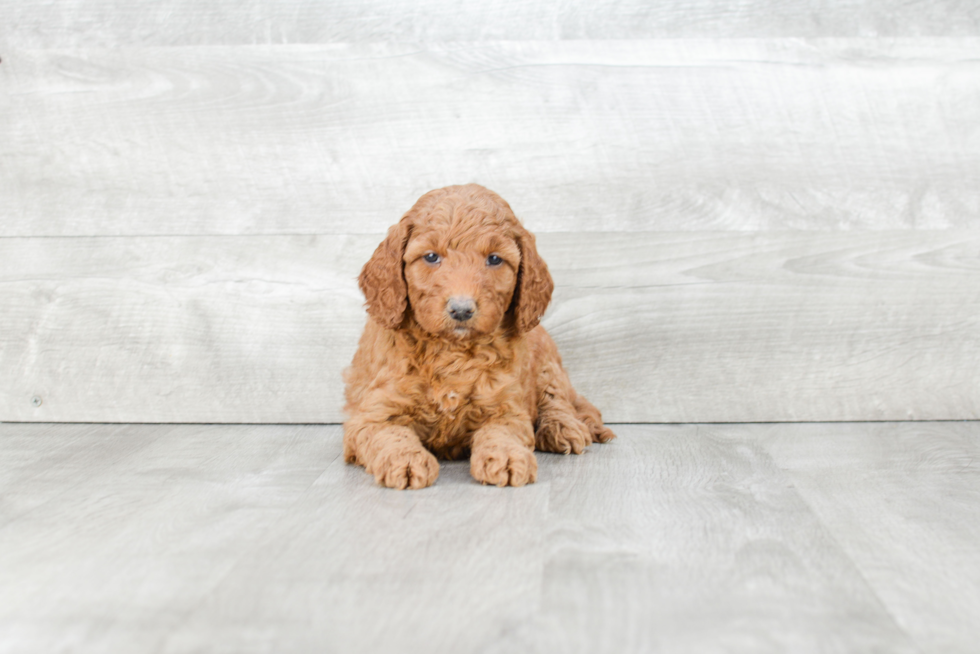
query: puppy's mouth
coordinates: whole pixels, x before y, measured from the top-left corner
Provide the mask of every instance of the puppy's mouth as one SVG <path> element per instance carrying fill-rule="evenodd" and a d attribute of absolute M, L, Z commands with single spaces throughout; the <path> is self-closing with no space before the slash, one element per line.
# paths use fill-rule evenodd
<path fill-rule="evenodd" d="M 484 331 L 474 318 L 466 321 L 459 321 L 451 320 L 450 324 L 446 325 L 444 333 L 454 339 L 463 340 L 483 335 Z"/>

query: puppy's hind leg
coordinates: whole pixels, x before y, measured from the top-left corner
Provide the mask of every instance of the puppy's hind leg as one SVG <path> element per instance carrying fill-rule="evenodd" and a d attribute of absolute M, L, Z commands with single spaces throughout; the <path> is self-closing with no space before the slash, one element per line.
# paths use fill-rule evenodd
<path fill-rule="evenodd" d="M 574 408 L 576 415 L 588 428 L 592 437 L 593 442 L 605 443 L 613 439 L 617 436 L 607 427 L 603 423 L 600 411 L 585 398 L 576 393 L 573 402 Z"/>
<path fill-rule="evenodd" d="M 535 442 L 538 450 L 563 453 L 582 453 L 587 446 L 594 442 L 606 442 L 616 436 L 602 424 L 601 414 L 594 406 L 576 392 L 563 366 L 556 346 L 545 330 L 536 331 L 532 346 L 541 364 L 536 377 L 537 417 L 535 423 Z"/>
<path fill-rule="evenodd" d="M 539 402 L 535 433 L 535 445 L 537 450 L 567 454 L 581 454 L 587 446 L 594 441 L 588 425 L 577 417 L 574 407 L 567 400 L 545 393 Z"/>

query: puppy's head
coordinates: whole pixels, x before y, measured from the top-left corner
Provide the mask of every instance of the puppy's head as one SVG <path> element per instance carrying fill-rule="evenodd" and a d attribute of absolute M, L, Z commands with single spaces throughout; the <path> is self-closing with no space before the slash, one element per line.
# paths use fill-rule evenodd
<path fill-rule="evenodd" d="M 367 311 L 372 318 L 389 329 L 399 329 L 410 314 L 426 332 L 460 339 L 492 332 L 503 324 L 510 325 L 519 333 L 526 332 L 538 324 L 550 300 L 553 282 L 545 264 L 536 251 L 534 238 L 517 220 L 508 204 L 494 192 L 474 184 L 434 190 L 422 196 L 397 224 L 393 226 L 361 272 L 359 285 L 367 300 Z"/>

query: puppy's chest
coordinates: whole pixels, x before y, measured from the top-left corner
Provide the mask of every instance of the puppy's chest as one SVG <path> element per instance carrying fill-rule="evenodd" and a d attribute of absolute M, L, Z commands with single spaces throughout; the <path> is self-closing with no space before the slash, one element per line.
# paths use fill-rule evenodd
<path fill-rule="evenodd" d="M 489 379 L 485 375 L 473 376 L 453 375 L 438 371 L 422 376 L 422 382 L 418 399 L 420 417 L 434 427 L 438 425 L 448 426 L 452 423 L 479 421 L 489 405 L 495 402 L 493 389 L 495 380 Z M 483 394 L 477 389 L 483 389 Z"/>
<path fill-rule="evenodd" d="M 497 412 L 510 394 L 514 379 L 509 367 L 498 361 L 496 366 L 482 366 L 470 359 L 456 359 L 447 357 L 421 365 L 414 370 L 415 378 L 408 380 L 414 390 L 415 420 L 434 432 L 447 435 L 473 430 Z"/>
<path fill-rule="evenodd" d="M 427 388 L 423 402 L 427 409 L 426 413 L 432 416 L 434 420 L 440 422 L 453 421 L 463 413 L 467 413 L 466 408 L 471 405 L 472 388 L 460 387 L 452 384 L 448 385 L 436 383 Z"/>

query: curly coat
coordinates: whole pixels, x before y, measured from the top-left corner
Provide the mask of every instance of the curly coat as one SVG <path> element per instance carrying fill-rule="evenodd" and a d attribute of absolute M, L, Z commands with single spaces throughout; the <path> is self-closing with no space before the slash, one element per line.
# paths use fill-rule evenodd
<path fill-rule="evenodd" d="M 500 196 L 476 184 L 438 189 L 425 194 L 388 233 L 358 277 L 369 317 L 351 366 L 345 371 L 347 420 L 344 425 L 345 461 L 364 466 L 381 484 L 394 488 L 424 488 L 436 480 L 439 468 L 436 457 L 454 459 L 470 456 L 472 477 L 485 484 L 520 486 L 537 480 L 537 464 L 533 450 L 580 454 L 592 442 L 606 442 L 616 436 L 604 425 L 599 411 L 573 389 L 553 340 L 539 323 L 549 303 L 554 286 L 546 265 L 537 252 L 534 239 Z"/>

